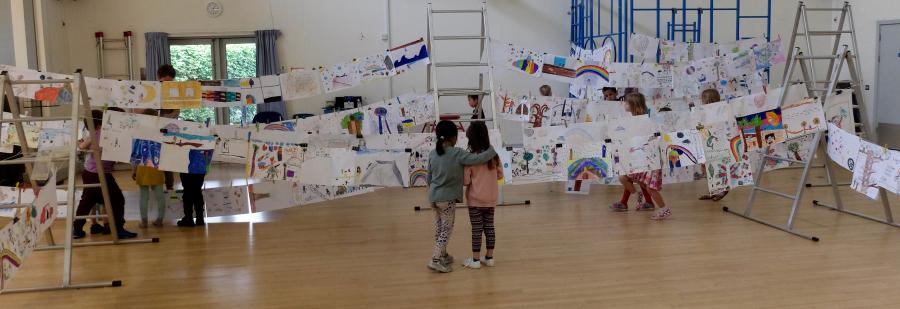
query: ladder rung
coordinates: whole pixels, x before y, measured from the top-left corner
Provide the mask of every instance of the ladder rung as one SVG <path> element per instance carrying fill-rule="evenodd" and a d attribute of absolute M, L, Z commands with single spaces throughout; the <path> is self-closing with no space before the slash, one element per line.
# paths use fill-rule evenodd
<path fill-rule="evenodd" d="M 104 74 L 104 77 L 121 77 L 130 78 L 130 75 L 126 74 Z"/>
<path fill-rule="evenodd" d="M 485 36 L 476 35 L 474 36 L 469 36 L 462 35 L 458 36 L 434 36 L 433 39 L 436 40 L 482 40 L 486 38 Z"/>
<path fill-rule="evenodd" d="M 438 89 L 438 96 L 456 96 L 477 95 L 485 95 L 490 94 L 490 90 L 468 89 Z"/>
<path fill-rule="evenodd" d="M 437 67 L 481 67 L 488 66 L 488 64 L 487 63 L 475 62 L 444 62 L 442 63 L 435 63 L 436 68 Z"/>
<path fill-rule="evenodd" d="M 439 14 L 444 13 L 483 13 L 483 10 L 477 9 L 471 9 L 465 10 L 467 9 L 445 9 L 443 10 L 433 10 L 430 12 Z"/>
<path fill-rule="evenodd" d="M 74 81 L 70 79 L 56 79 L 52 80 L 21 80 L 17 81 L 13 80 L 10 80 L 10 83 L 14 85 L 18 85 L 39 84 L 50 84 L 69 83 L 73 83 Z"/>
<path fill-rule="evenodd" d="M 820 60 L 822 60 L 838 59 L 841 56 L 839 55 L 830 55 L 828 56 L 798 56 L 795 58 L 800 59 Z"/>
<path fill-rule="evenodd" d="M 99 188 L 101 184 L 97 183 L 93 183 L 91 184 L 75 184 L 76 188 Z"/>
<path fill-rule="evenodd" d="M 766 155 L 765 158 L 765 159 L 778 161 L 785 161 L 793 163 L 803 164 L 807 163 L 806 162 L 799 160 L 775 156 Z"/>
<path fill-rule="evenodd" d="M 29 203 L 22 203 L 20 204 L 14 204 L 0 205 L 0 209 L 7 209 L 20 208 L 29 207 L 33 205 Z M 62 201 L 58 201 L 56 206 L 66 206 L 68 202 Z"/>
<path fill-rule="evenodd" d="M 843 11 L 843 8 L 805 8 L 806 11 Z"/>
<path fill-rule="evenodd" d="M 849 30 L 843 30 L 841 31 L 810 31 L 806 33 L 801 32 L 796 34 L 798 35 L 809 36 L 831 36 L 843 34 L 848 34 L 853 32 Z"/>
<path fill-rule="evenodd" d="M 53 116 L 51 117 L 25 117 L 15 118 L 3 119 L 0 122 L 5 123 L 28 122 L 41 122 L 56 121 L 71 120 L 71 116 Z"/>
<path fill-rule="evenodd" d="M 816 91 L 821 92 L 828 91 L 828 89 L 826 88 L 809 88 L 808 91 Z"/>
<path fill-rule="evenodd" d="M 105 214 L 101 214 L 103 215 L 90 215 L 78 216 L 74 216 L 74 219 L 93 219 L 106 218 L 109 216 Z"/>
<path fill-rule="evenodd" d="M 127 50 L 126 48 L 122 47 L 113 47 L 109 48 L 107 47 L 102 48 L 106 51 L 123 51 Z"/>
<path fill-rule="evenodd" d="M 755 190 L 757 190 L 775 195 L 785 198 L 790 199 L 795 199 L 796 197 L 791 195 L 765 188 L 761 187 L 754 187 Z"/>
<path fill-rule="evenodd" d="M 124 39 L 104 39 L 103 42 L 105 43 L 109 43 L 124 42 Z"/>
<path fill-rule="evenodd" d="M 56 158 L 21 158 L 17 159 L 5 160 L 0 161 L 0 165 L 20 165 L 28 163 L 33 163 L 56 162 L 61 162 L 70 160 L 66 157 L 60 157 Z"/>

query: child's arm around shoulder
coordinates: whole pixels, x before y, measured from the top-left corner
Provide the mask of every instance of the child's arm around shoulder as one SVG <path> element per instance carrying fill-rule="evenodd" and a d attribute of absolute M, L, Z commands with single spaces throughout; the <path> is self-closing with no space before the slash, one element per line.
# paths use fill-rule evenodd
<path fill-rule="evenodd" d="M 465 186 L 469 186 L 472 182 L 473 166 L 465 166 L 464 168 L 464 172 L 463 185 Z"/>
<path fill-rule="evenodd" d="M 479 153 L 475 154 L 461 149 L 457 149 L 456 154 L 458 161 L 463 165 L 475 165 L 479 164 L 484 163 L 493 158 L 496 154 L 495 150 L 491 147 L 486 151 Z"/>

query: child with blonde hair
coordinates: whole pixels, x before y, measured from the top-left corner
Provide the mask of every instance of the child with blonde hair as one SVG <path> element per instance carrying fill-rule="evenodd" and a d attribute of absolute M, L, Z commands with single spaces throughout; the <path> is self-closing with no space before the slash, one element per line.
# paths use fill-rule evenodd
<path fill-rule="evenodd" d="M 636 210 L 641 211 L 645 211 L 654 210 L 654 203 L 656 207 L 656 211 L 651 217 L 652 220 L 663 220 L 671 216 L 671 209 L 667 207 L 663 198 L 659 191 L 662 189 L 662 169 L 657 170 L 642 172 L 619 176 L 619 179 L 625 189 L 621 200 L 610 205 L 610 208 L 615 211 L 628 211 L 627 203 L 631 194 L 636 191 L 634 183 L 638 183 L 643 195 L 639 196 L 639 203 Z M 648 110 L 645 98 L 641 93 L 629 93 L 624 97 L 625 105 L 625 110 L 635 116 L 647 114 Z M 640 202 L 641 196 L 646 201 Z"/>

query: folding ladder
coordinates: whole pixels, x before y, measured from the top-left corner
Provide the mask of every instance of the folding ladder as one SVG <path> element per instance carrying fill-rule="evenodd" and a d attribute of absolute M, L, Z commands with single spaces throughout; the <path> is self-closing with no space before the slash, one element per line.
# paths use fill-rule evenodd
<path fill-rule="evenodd" d="M 500 127 L 496 120 L 496 107 L 494 95 L 494 85 L 491 42 L 488 25 L 486 0 L 482 0 L 481 9 L 445 9 L 435 10 L 431 1 L 427 1 L 427 43 L 432 61 L 427 68 L 427 83 L 428 91 L 433 93 L 435 98 L 435 108 L 437 115 L 437 119 L 450 119 L 460 122 L 469 122 L 476 119 L 466 119 L 462 116 L 483 114 L 481 99 L 472 114 L 441 114 L 441 97 L 456 97 L 474 95 L 486 96 L 490 98 L 491 110 L 491 118 L 476 120 L 491 122 L 495 130 Z M 477 14 L 481 16 L 480 35 L 435 35 L 434 26 L 434 17 L 436 15 L 445 15 Z M 479 57 L 478 61 L 458 62 L 439 62 L 437 57 L 438 53 L 435 47 L 435 41 L 479 41 Z M 478 78 L 478 86 L 471 88 L 440 88 L 437 78 L 437 72 L 439 68 L 449 68 L 469 67 L 479 69 Z M 488 89 L 485 88 L 483 68 L 487 68 L 488 82 Z"/>
<path fill-rule="evenodd" d="M 133 35 L 131 31 L 124 31 L 122 39 L 109 39 L 105 37 L 103 32 L 95 32 L 97 55 L 98 73 L 98 78 L 109 78 L 120 79 L 135 80 L 133 67 L 132 46 L 132 37 Z M 120 74 L 108 74 L 105 69 L 106 57 L 106 51 L 122 51 L 126 59 L 126 64 L 127 72 Z"/>

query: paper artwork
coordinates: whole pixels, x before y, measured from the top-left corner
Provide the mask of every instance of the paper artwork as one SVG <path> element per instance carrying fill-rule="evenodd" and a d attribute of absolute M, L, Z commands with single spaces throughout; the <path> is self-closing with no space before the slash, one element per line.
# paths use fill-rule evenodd
<path fill-rule="evenodd" d="M 574 58 L 550 54 L 543 54 L 543 63 L 541 72 L 542 77 L 566 83 L 571 83 L 576 78 L 577 74 L 576 70 L 579 66 L 578 61 Z"/>
<path fill-rule="evenodd" d="M 232 187 L 224 187 L 208 189 L 204 189 L 202 192 L 205 204 L 206 217 L 211 217 L 226 216 L 249 213 L 249 199 L 247 186 L 236 186 Z"/>
<path fill-rule="evenodd" d="M 357 66 L 359 70 L 362 82 L 367 82 L 396 75 L 393 62 L 387 55 L 386 53 L 377 53 L 379 54 L 370 55 L 359 59 Z"/>
<path fill-rule="evenodd" d="M 876 199 L 879 191 L 878 181 L 882 178 L 882 171 L 888 170 L 885 166 L 889 161 L 891 154 L 888 150 L 882 147 L 861 139 L 859 150 L 856 156 L 851 183 L 851 188 L 867 196 L 872 199 Z"/>
<path fill-rule="evenodd" d="M 333 65 L 323 70 L 321 75 L 323 88 L 326 93 L 330 93 L 357 86 L 361 83 L 362 76 L 360 75 L 357 63 L 351 61 Z"/>
<path fill-rule="evenodd" d="M 565 164 L 563 160 L 568 152 L 565 147 L 557 147 L 557 145 L 543 145 L 536 147 L 512 148 L 509 152 L 509 183 L 520 184 L 524 184 L 541 182 L 560 181 L 564 180 L 565 176 L 564 168 Z"/>
<path fill-rule="evenodd" d="M 542 54 L 532 50 L 509 43 L 504 46 L 505 48 L 503 55 L 507 55 L 505 61 L 507 66 L 513 70 L 528 75 L 537 77 L 541 75 L 544 58 Z"/>
<path fill-rule="evenodd" d="M 499 95 L 502 105 L 499 114 L 504 119 L 524 122 L 529 120 L 531 107 L 530 103 L 530 97 L 526 95 L 517 95 L 505 92 Z"/>
<path fill-rule="evenodd" d="M 662 148 L 665 162 L 664 166 L 672 175 L 677 168 L 701 164 L 706 162 L 702 139 L 698 130 L 692 130 L 678 131 L 667 133 L 662 135 Z"/>
<path fill-rule="evenodd" d="M 291 100 L 300 99 L 317 95 L 322 93 L 320 70 L 293 70 L 290 72 L 279 75 L 282 92 L 282 98 L 285 100 Z"/>
<path fill-rule="evenodd" d="M 856 135 L 841 129 L 834 123 L 828 123 L 828 132 L 827 153 L 831 160 L 847 170 L 854 171 L 856 157 L 859 152 L 859 150 L 861 139 Z"/>
<path fill-rule="evenodd" d="M 161 109 L 179 109 L 200 108 L 202 103 L 202 87 L 200 81 L 168 81 L 166 82 L 162 82 L 161 91 Z"/>
<path fill-rule="evenodd" d="M 852 92 L 849 90 L 844 90 L 843 93 L 829 96 L 825 99 L 824 110 L 825 115 L 829 123 L 833 123 L 839 128 L 851 133 L 855 133 L 855 123 L 852 106 Z"/>
<path fill-rule="evenodd" d="M 655 62 L 659 45 L 659 39 L 641 34 L 633 33 L 630 38 L 628 44 L 629 53 L 634 56 L 636 62 Z"/>
<path fill-rule="evenodd" d="M 428 49 L 423 38 L 392 48 L 387 51 L 388 56 L 393 62 L 393 67 L 397 75 L 408 71 L 415 64 L 429 64 L 430 61 Z"/>
<path fill-rule="evenodd" d="M 802 101 L 791 104 L 786 104 L 782 111 L 784 122 L 783 126 L 788 139 L 817 132 L 827 130 L 825 116 L 822 105 L 818 100 L 807 99 Z"/>
<path fill-rule="evenodd" d="M 785 129 L 784 131 L 781 111 L 780 107 L 772 110 L 762 112 L 743 116 L 737 118 L 737 124 L 741 132 L 744 145 L 746 150 L 753 150 L 769 146 L 774 144 L 783 142 L 786 138 Z"/>

